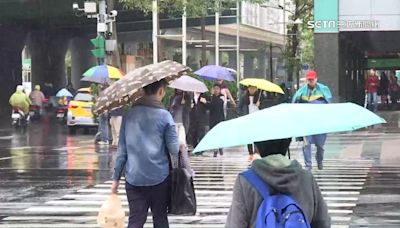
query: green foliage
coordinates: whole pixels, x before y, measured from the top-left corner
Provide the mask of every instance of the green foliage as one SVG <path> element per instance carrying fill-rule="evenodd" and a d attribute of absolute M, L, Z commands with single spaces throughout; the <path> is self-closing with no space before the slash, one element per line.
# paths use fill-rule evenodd
<path fill-rule="evenodd" d="M 190 17 L 197 17 L 204 16 L 208 15 L 210 10 L 213 12 L 217 10 L 223 11 L 236 6 L 236 0 L 219 0 L 220 4 L 216 6 L 215 0 L 159 0 L 159 12 L 170 17 L 179 17 L 182 15 L 184 3 L 187 2 L 187 15 Z M 123 4 L 125 8 L 142 10 L 146 15 L 152 11 L 152 0 L 118 0 Z M 269 0 L 246 0 L 254 3 L 263 3 Z"/>
<path fill-rule="evenodd" d="M 293 73 L 299 74 L 298 72 L 302 63 L 311 63 L 312 66 L 314 61 L 313 44 L 313 31 L 310 31 L 307 27 L 307 22 L 311 20 L 313 16 L 312 13 L 314 5 L 313 4 L 313 0 L 291 0 L 294 7 L 294 14 L 290 16 L 290 20 L 293 21 L 299 19 L 303 22 L 301 25 L 297 24 L 290 24 L 286 27 L 289 34 L 298 34 L 296 35 L 292 35 L 287 37 L 287 42 L 285 52 L 285 57 L 287 61 L 287 68 L 289 77 L 289 81 L 293 81 Z M 301 62 L 297 54 L 298 50 L 301 50 L 303 61 Z"/>

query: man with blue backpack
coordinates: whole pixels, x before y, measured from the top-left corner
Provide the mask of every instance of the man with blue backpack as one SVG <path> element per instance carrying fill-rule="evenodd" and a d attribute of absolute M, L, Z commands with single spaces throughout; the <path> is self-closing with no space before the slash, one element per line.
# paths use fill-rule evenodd
<path fill-rule="evenodd" d="M 250 169 L 239 174 L 234 187 L 232 204 L 230 209 L 225 227 L 228 228 L 294 228 L 331 228 L 330 216 L 328 214 L 328 209 L 317 183 L 311 173 L 307 170 L 302 169 L 301 165 L 295 160 L 290 160 L 285 157 L 292 139 L 280 139 L 260 142 L 256 142 L 255 145 L 262 158 L 254 161 Z"/>

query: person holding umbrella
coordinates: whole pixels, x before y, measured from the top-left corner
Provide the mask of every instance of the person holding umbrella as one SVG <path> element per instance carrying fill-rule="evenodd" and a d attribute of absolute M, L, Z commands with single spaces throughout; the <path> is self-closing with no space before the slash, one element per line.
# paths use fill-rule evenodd
<path fill-rule="evenodd" d="M 326 86 L 322 84 L 317 82 L 317 71 L 311 70 L 306 74 L 307 84 L 300 88 L 293 97 L 292 103 L 300 103 L 323 104 L 332 103 L 332 95 L 330 89 Z M 304 142 L 303 151 L 306 169 L 311 170 L 312 168 L 312 160 L 311 145 L 315 144 L 317 148 L 316 158 L 319 170 L 323 170 L 324 146 L 327 135 L 325 134 L 318 134 L 316 135 L 304 137 Z"/>
<path fill-rule="evenodd" d="M 168 83 L 164 78 L 144 87 L 143 90 L 145 95 L 137 101 L 133 103 L 133 108 L 126 112 L 123 118 L 120 134 L 120 138 L 118 152 L 113 177 L 112 192 L 117 193 L 120 178 L 125 167 L 125 186 L 130 210 L 128 228 L 142 228 L 146 222 L 148 214 L 148 209 L 151 208 L 154 227 L 168 228 L 167 208 L 169 197 L 169 189 L 170 183 L 169 172 L 169 162 L 168 158 L 169 154 L 173 155 L 177 155 L 179 150 L 179 144 L 174 121 L 171 115 L 163 106 L 161 101 L 165 95 L 166 87 Z"/>
<path fill-rule="evenodd" d="M 299 227 L 294 225 L 301 225 L 302 220 L 296 219 L 300 222 L 293 225 L 296 215 L 303 213 L 310 228 L 331 228 L 331 222 L 327 205 L 322 196 L 322 194 L 314 177 L 309 171 L 303 170 L 301 166 L 297 160 L 290 160 L 286 156 L 292 138 L 287 139 L 269 140 L 254 143 L 262 158 L 254 161 L 250 169 L 238 175 L 234 186 L 232 203 L 230 208 L 225 226 L 227 228 L 234 228 L 255 227 L 260 219 L 267 220 L 262 213 L 262 217 L 257 215 L 257 211 L 264 208 L 262 203 L 273 203 L 270 196 L 281 197 L 284 195 L 290 195 L 294 201 L 300 206 L 300 210 L 296 208 L 296 213 L 287 213 L 284 221 L 288 221 L 288 225 L 291 223 L 293 227 Z M 258 180 L 261 186 L 257 186 L 247 175 L 251 171 L 254 179 Z M 286 212 L 278 210 L 274 216 L 278 217 Z M 294 210 L 287 206 L 287 211 Z M 263 196 L 268 193 L 272 194 L 267 197 Z"/>
<path fill-rule="evenodd" d="M 207 132 L 209 129 L 209 114 L 207 104 L 209 100 L 209 95 L 208 97 L 205 93 L 195 92 L 194 93 L 194 94 L 191 105 L 190 120 L 190 125 L 189 130 L 191 138 L 191 143 L 195 148 Z"/>
<path fill-rule="evenodd" d="M 189 119 L 190 107 L 191 97 L 189 93 L 178 89 L 175 89 L 174 95 L 171 98 L 171 100 L 169 110 L 172 115 L 175 122 L 176 123 L 177 131 L 180 140 L 185 146 L 187 145 L 186 141 L 186 137 L 187 131 L 189 127 Z"/>
<path fill-rule="evenodd" d="M 209 102 L 207 102 L 207 105 L 210 112 L 209 121 L 209 125 L 210 129 L 211 129 L 221 122 L 225 120 L 224 109 L 224 95 L 221 94 L 221 89 L 220 85 L 216 84 L 213 87 L 213 91 L 212 96 Z M 218 157 L 218 151 L 221 156 L 223 155 L 223 150 L 224 149 L 220 148 L 216 151 L 214 151 L 214 157 Z"/>
<path fill-rule="evenodd" d="M 239 115 L 242 116 L 250 114 L 258 111 L 264 99 L 264 96 L 263 96 L 261 91 L 256 88 L 258 87 L 252 86 L 248 86 L 247 90 L 246 90 L 244 95 L 241 98 L 239 102 Z M 247 144 L 249 156 L 248 160 L 251 161 L 254 159 L 254 151 L 253 144 Z"/>
<path fill-rule="evenodd" d="M 224 80 L 216 80 L 216 83 L 214 84 L 218 85 L 221 91 L 220 92 L 222 96 L 224 104 L 223 103 L 224 112 L 224 116 L 226 120 L 227 118 L 227 114 L 228 102 L 229 102 L 234 106 L 232 107 L 236 107 L 236 104 L 234 99 L 228 87 L 224 82 Z"/>

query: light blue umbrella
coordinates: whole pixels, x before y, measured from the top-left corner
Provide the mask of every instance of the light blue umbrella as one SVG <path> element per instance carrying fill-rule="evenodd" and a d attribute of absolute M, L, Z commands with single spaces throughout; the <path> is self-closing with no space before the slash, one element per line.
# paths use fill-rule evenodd
<path fill-rule="evenodd" d="M 335 104 L 282 104 L 266 109 L 232 120 L 222 122 L 210 130 L 195 149 L 194 153 L 213 149 L 237 146 L 249 144 L 256 142 L 268 140 L 307 136 L 316 134 L 340 132 L 351 131 L 378 124 L 387 123 L 384 119 L 364 108 L 358 105 L 351 103 L 337 103 Z"/>
<path fill-rule="evenodd" d="M 73 97 L 73 95 L 66 89 L 65 88 L 61 89 L 61 90 L 57 92 L 56 97 Z"/>

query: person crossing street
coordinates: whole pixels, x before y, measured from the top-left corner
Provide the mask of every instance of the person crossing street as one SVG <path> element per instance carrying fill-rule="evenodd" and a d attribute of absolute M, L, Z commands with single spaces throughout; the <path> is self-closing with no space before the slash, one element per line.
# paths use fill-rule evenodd
<path fill-rule="evenodd" d="M 311 70 L 306 74 L 307 84 L 300 88 L 295 94 L 292 99 L 292 103 L 300 103 L 321 104 L 332 103 L 332 95 L 330 89 L 326 86 L 318 82 L 317 75 L 317 71 Z M 315 144 L 317 148 L 316 158 L 319 170 L 323 170 L 324 146 L 327 136 L 326 134 L 320 134 L 304 137 L 304 142 L 303 151 L 306 169 L 311 170 L 312 168 L 312 158 L 311 145 Z"/>

